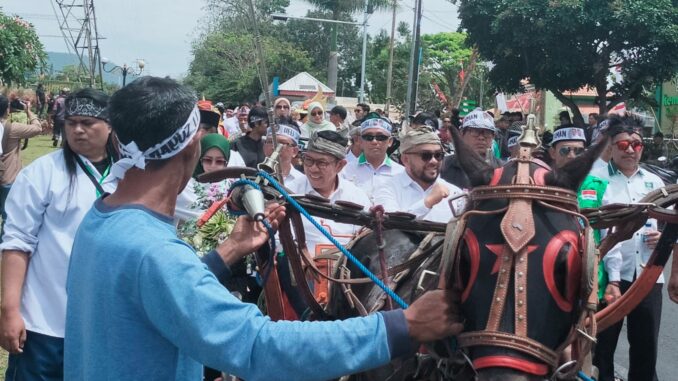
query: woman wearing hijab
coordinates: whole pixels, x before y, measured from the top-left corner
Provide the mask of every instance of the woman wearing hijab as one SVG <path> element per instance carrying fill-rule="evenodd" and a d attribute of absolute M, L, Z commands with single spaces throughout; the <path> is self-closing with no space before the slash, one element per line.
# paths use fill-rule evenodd
<path fill-rule="evenodd" d="M 226 168 L 230 158 L 230 141 L 222 135 L 218 134 L 206 134 L 201 140 L 201 155 L 193 176 L 195 178 L 203 173 L 207 173 Z"/>
<path fill-rule="evenodd" d="M 309 105 L 308 109 L 309 117 L 307 122 L 301 126 L 300 130 L 301 134 L 301 138 L 308 139 L 311 137 L 314 132 L 326 130 L 336 131 L 336 127 L 330 121 L 325 119 L 325 112 L 323 106 L 318 102 L 314 102 Z"/>

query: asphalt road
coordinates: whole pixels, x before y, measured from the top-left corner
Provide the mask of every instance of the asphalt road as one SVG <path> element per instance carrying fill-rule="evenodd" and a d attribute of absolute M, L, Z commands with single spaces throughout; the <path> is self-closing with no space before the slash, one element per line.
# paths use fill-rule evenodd
<path fill-rule="evenodd" d="M 659 354 L 657 365 L 657 371 L 659 380 L 664 381 L 674 381 L 678 380 L 678 373 L 676 367 L 678 360 L 678 304 L 672 302 L 668 297 L 665 286 L 663 290 L 662 318 L 660 327 Z M 620 378 L 626 379 L 628 364 L 628 341 L 626 337 L 626 323 L 624 323 L 624 327 L 620 336 L 616 353 L 615 354 L 615 371 Z M 671 259 L 670 259 L 664 272 L 665 279 L 668 283 L 671 264 Z"/>

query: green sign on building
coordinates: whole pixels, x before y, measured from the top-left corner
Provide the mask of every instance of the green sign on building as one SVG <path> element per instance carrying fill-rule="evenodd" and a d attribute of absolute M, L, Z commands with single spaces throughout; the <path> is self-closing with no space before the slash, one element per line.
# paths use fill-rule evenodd
<path fill-rule="evenodd" d="M 661 131 L 665 134 L 678 134 L 678 76 L 673 79 L 673 80 L 663 83 L 656 93 L 659 106 L 657 117 L 659 119 Z"/>

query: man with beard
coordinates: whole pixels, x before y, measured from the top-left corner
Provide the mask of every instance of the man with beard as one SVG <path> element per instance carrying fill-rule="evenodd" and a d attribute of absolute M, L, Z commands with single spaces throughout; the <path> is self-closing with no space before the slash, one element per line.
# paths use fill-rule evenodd
<path fill-rule="evenodd" d="M 448 222 L 452 216 L 447 200 L 458 195 L 462 192 L 459 188 L 439 178 L 441 165 L 445 154 L 438 135 L 426 127 L 412 129 L 401 137 L 401 159 L 406 171 L 389 178 L 385 178 L 376 186 L 379 191 L 375 193 L 375 205 L 382 205 L 387 212 L 401 211 L 413 214 L 419 218 L 439 222 Z M 456 203 L 455 208 L 460 211 L 463 205 Z"/>
<path fill-rule="evenodd" d="M 462 141 L 469 146 L 488 163 L 495 168 L 501 166 L 501 161 L 494 156 L 492 152 L 493 143 L 496 130 L 493 118 L 489 113 L 483 111 L 479 107 L 464 117 L 461 128 Z M 452 155 L 445 158 L 442 167 L 441 177 L 447 181 L 457 186 L 462 189 L 466 190 L 471 188 L 471 184 L 467 175 L 460 166 L 459 161 L 456 155 Z"/>

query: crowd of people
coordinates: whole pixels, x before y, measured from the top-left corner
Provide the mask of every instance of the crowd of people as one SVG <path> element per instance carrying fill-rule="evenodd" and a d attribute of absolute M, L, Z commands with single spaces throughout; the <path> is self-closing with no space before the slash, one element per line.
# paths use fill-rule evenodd
<path fill-rule="evenodd" d="M 406 310 L 395 310 L 350 320 L 330 322 L 272 322 L 256 308 L 261 286 L 242 259 L 267 242 L 268 234 L 261 224 L 241 216 L 227 239 L 201 258 L 195 255 L 191 246 L 177 238 L 176 226 L 206 211 L 194 206 L 196 177 L 228 167 L 255 167 L 276 152 L 281 183 L 294 194 L 308 194 L 333 202 L 348 201 L 368 209 L 379 204 L 388 212 L 407 212 L 421 219 L 445 223 L 466 206 L 459 196 L 473 187 L 462 167 L 452 141 L 452 132 L 489 164 L 497 168 L 516 157 L 525 116 L 520 113 L 492 114 L 479 108 L 460 118 L 459 113 L 420 112 L 412 116 L 405 129 L 365 103 L 351 110 L 314 101 L 297 109 L 287 98 L 277 98 L 268 110 L 265 104 L 230 106 L 196 98 L 192 90 L 169 79 L 142 77 L 110 96 L 96 90 L 62 91 L 50 107 L 43 90 L 34 114 L 30 103 L 12 104 L 0 95 L 0 124 L 2 136 L 0 203 L 2 214 L 2 307 L 0 317 L 0 345 L 10 352 L 6 380 L 172 379 L 216 379 L 220 370 L 247 379 L 327 379 L 379 366 L 416 349 L 417 344 L 460 333 L 462 320 L 448 291 L 429 291 Z M 557 128 L 543 134 L 537 157 L 555 168 L 564 167 L 594 144 L 608 144 L 578 191 L 580 208 L 594 208 L 611 203 L 632 203 L 665 184 L 657 176 L 638 167 L 645 148 L 640 123 L 631 116 L 591 116 L 585 128 L 574 125 L 565 111 Z M 615 303 L 640 275 L 661 234 L 652 218 L 643 229 L 608 253 L 599 269 L 600 305 Z M 629 380 L 655 380 L 663 280 L 661 276 L 646 298 L 627 316 L 630 351 Z M 62 147 L 21 169 L 20 141 L 40 133 L 47 108 L 52 118 L 54 145 Z M 593 360 L 603 381 L 614 381 L 614 356 L 622 322 L 600 333 Z M 334 245 L 305 220 L 306 244 L 313 257 L 324 257 Z M 359 234 L 361 226 L 315 218 L 343 245 Z M 274 229 L 286 213 L 283 206 L 267 205 L 266 214 Z M 678 264 L 674 266 L 668 289 L 671 299 L 678 304 Z M 327 303 L 327 285 L 317 280 L 311 286 L 318 302 Z M 607 232 L 597 231 L 598 243 Z"/>

